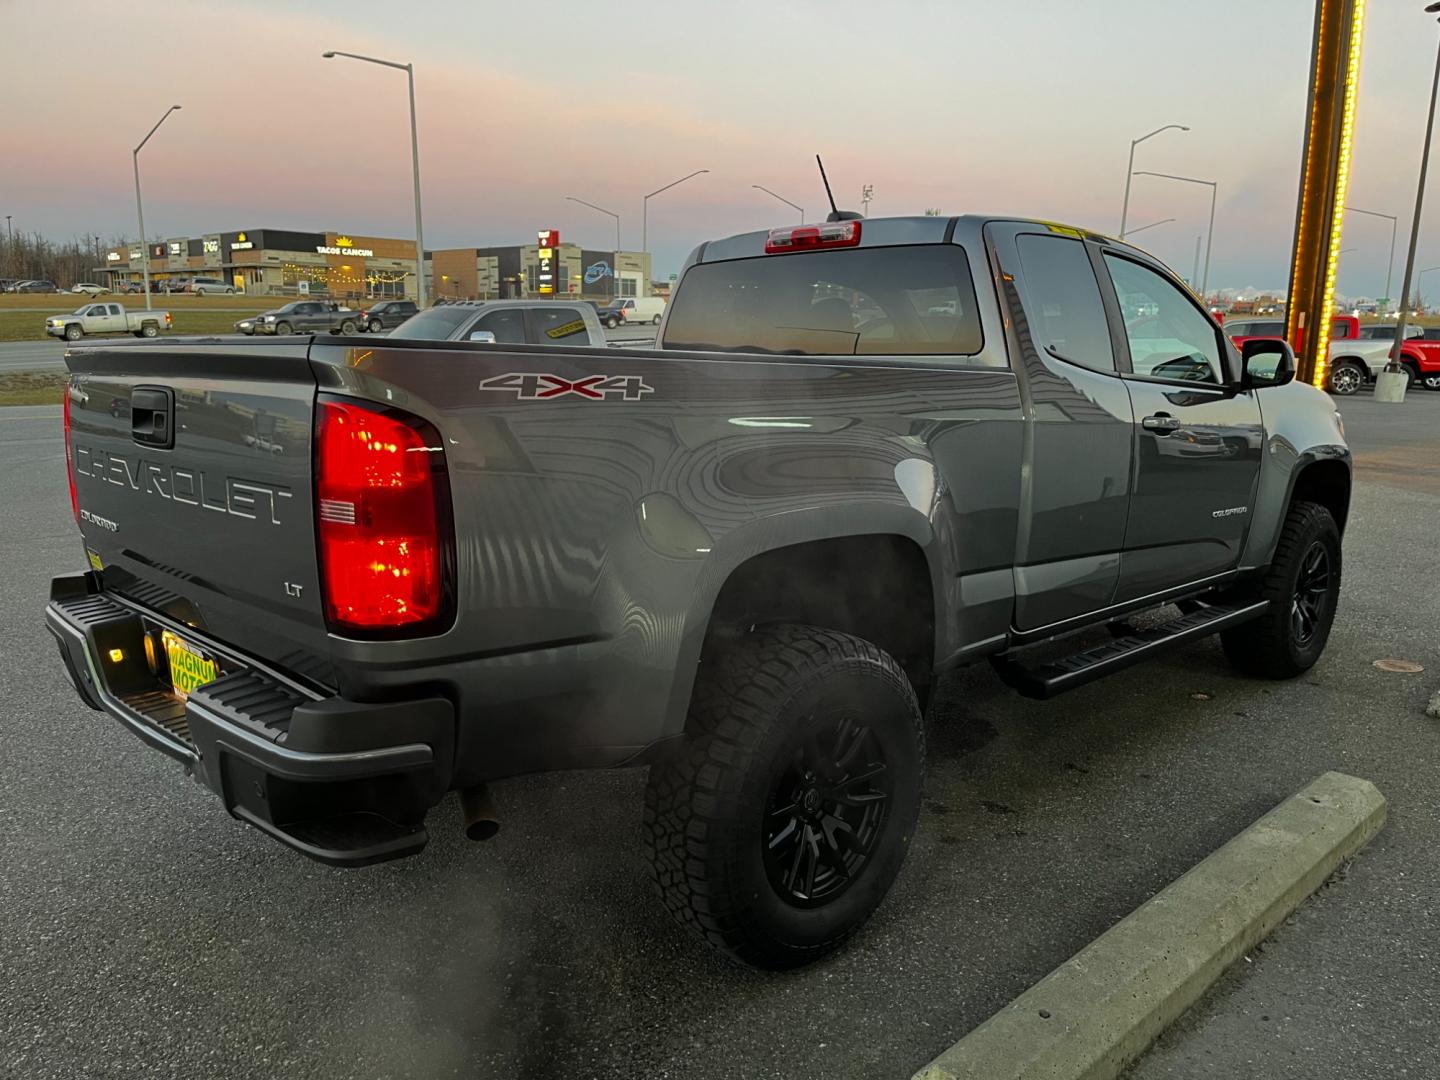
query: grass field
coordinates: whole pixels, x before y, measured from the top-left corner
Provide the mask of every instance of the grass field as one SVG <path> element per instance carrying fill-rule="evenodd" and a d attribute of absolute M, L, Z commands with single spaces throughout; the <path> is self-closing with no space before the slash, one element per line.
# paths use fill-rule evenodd
<path fill-rule="evenodd" d="M 0 406 L 61 403 L 67 376 L 65 372 L 18 372 L 0 374 Z"/>
<path fill-rule="evenodd" d="M 20 294 L 0 293 L 0 310 L 23 309 L 48 314 L 72 311 L 83 304 L 93 301 L 121 302 L 130 310 L 144 309 L 143 295 L 105 295 L 94 297 L 78 294 Z M 264 297 L 241 295 L 216 295 L 198 296 L 182 293 L 169 295 L 153 294 L 152 303 L 155 308 L 172 310 L 197 309 L 245 309 L 260 310 L 283 304 L 294 297 Z"/>
<path fill-rule="evenodd" d="M 222 311 L 204 310 L 187 310 L 177 306 L 165 305 L 163 309 L 171 312 L 173 319 L 171 334 L 200 334 L 233 333 L 235 320 L 268 309 L 253 298 L 247 306 Z M 28 341 L 45 339 L 44 322 L 47 315 L 75 309 L 71 307 L 41 312 L 6 310 L 0 307 L 0 341 Z"/>

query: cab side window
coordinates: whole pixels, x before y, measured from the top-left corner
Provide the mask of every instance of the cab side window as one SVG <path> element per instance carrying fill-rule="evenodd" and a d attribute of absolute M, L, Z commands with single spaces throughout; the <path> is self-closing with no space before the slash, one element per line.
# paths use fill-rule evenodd
<path fill-rule="evenodd" d="M 1218 385 L 1225 381 L 1218 336 L 1212 323 L 1180 288 L 1147 267 L 1107 252 L 1104 257 L 1119 300 L 1134 374 L 1151 378 Z"/>
<path fill-rule="evenodd" d="M 537 341 L 542 344 L 561 340 L 579 335 L 583 337 L 587 336 L 587 328 L 580 310 L 568 307 L 546 308 L 532 311 Z"/>
<path fill-rule="evenodd" d="M 1060 359 L 1099 371 L 1114 372 L 1116 367 L 1101 294 L 1089 257 L 1081 240 L 1049 235 L 1025 234 L 1016 238 L 1023 269 L 1024 301 L 1031 333 L 1039 345 Z"/>

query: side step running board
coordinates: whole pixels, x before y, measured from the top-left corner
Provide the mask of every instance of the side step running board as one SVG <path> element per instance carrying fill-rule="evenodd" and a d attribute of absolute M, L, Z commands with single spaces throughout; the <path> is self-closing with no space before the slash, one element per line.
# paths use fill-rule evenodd
<path fill-rule="evenodd" d="M 1009 655 L 992 659 L 992 664 L 1003 681 L 1025 696 L 1043 700 L 1091 682 L 1149 658 L 1164 649 L 1210 635 L 1259 617 L 1269 606 L 1268 599 L 1246 604 L 1211 604 L 1156 627 L 1131 633 L 1105 644 L 1030 668 Z"/>

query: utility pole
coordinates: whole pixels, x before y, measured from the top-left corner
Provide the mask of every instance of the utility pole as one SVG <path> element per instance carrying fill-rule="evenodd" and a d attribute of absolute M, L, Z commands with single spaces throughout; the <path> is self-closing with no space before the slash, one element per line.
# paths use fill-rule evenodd
<path fill-rule="evenodd" d="M 874 188 L 872 184 L 866 184 L 862 186 L 862 195 L 861 199 L 862 207 L 862 216 L 868 217 L 869 206 L 873 198 Z"/>

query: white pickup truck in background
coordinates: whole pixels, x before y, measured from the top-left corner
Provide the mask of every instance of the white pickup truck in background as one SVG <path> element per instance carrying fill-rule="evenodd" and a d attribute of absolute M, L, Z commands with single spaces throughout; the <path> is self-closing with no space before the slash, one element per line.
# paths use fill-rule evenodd
<path fill-rule="evenodd" d="M 168 311 L 148 310 L 132 313 L 127 312 L 122 304 L 110 302 L 97 302 L 84 305 L 71 313 L 47 317 L 45 327 L 47 335 L 74 341 L 88 335 L 129 333 L 139 337 L 154 338 L 163 330 L 170 331 L 173 317 Z"/>

